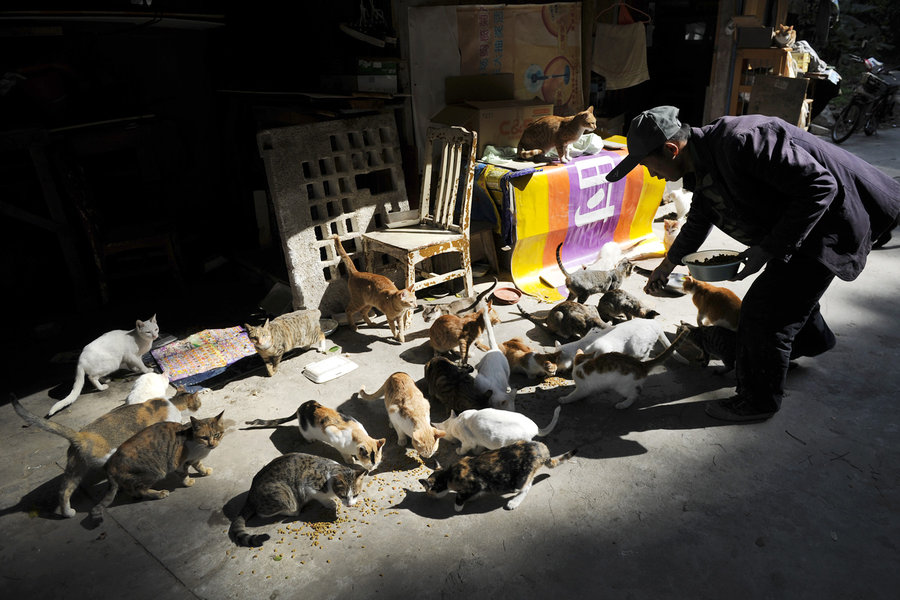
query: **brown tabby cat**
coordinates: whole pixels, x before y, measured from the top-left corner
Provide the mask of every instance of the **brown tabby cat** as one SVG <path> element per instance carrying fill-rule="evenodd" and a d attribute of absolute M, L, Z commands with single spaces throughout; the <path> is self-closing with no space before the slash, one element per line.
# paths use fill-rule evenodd
<path fill-rule="evenodd" d="M 475 379 L 472 374 L 474 367 L 467 364 L 460 366 L 442 355 L 432 358 L 424 367 L 424 377 L 429 400 L 439 402 L 449 409 L 460 413 L 469 409 L 479 409 L 489 407 L 492 394 L 492 390 L 479 391 L 475 386 Z"/>
<path fill-rule="evenodd" d="M 403 372 L 396 372 L 388 377 L 379 389 L 371 395 L 367 393 L 364 386 L 359 390 L 359 396 L 366 400 L 372 400 L 383 396 L 390 423 L 397 433 L 399 446 L 406 447 L 407 435 L 412 441 L 413 447 L 422 459 L 430 458 L 437 450 L 440 438 L 444 437 L 444 432 L 433 427 L 430 418 L 430 404 L 408 374 Z"/>
<path fill-rule="evenodd" d="M 392 333 L 399 342 L 405 342 L 405 316 L 407 311 L 415 309 L 417 305 L 417 300 L 412 288 L 398 289 L 391 280 L 382 275 L 357 270 L 353 262 L 344 249 L 339 236 L 335 234 L 332 238 L 348 273 L 349 301 L 345 312 L 353 331 L 357 330 L 355 314 L 360 313 L 368 325 L 374 326 L 367 313 L 373 307 L 384 313 Z"/>
<path fill-rule="evenodd" d="M 238 516 L 233 520 L 229 530 L 229 537 L 240 546 L 259 547 L 271 536 L 267 534 L 251 535 L 246 528 L 246 521 L 256 515 L 267 517 L 279 515 L 297 516 L 309 501 L 316 500 L 324 504 L 328 501 L 336 510 L 341 501 L 347 506 L 353 506 L 362 493 L 365 471 L 351 467 L 344 466 L 330 459 L 302 453 L 289 453 L 273 459 L 254 476 L 246 501 Z"/>
<path fill-rule="evenodd" d="M 70 443 L 67 453 L 67 462 L 59 492 L 59 509 L 62 516 L 69 518 L 76 516 L 76 512 L 70 505 L 71 496 L 82 480 L 90 471 L 102 468 L 118 446 L 140 431 L 151 425 L 165 421 L 181 423 L 181 410 L 197 411 L 201 405 L 198 393 L 187 393 L 182 388 L 170 401 L 163 398 L 153 399 L 137 404 L 119 406 L 78 431 L 30 413 L 13 396 L 12 403 L 15 411 L 28 423 L 67 439 Z"/>
<path fill-rule="evenodd" d="M 741 300 L 734 292 L 727 288 L 713 285 L 696 279 L 690 276 L 686 276 L 683 281 L 683 288 L 686 293 L 692 294 L 692 300 L 698 311 L 697 322 L 698 326 L 709 325 L 718 325 L 737 332 L 741 304 Z"/>
<path fill-rule="evenodd" d="M 161 499 L 168 496 L 169 490 L 156 490 L 149 487 L 174 471 L 183 477 L 183 486 L 193 486 L 194 480 L 188 475 L 188 468 L 193 467 L 200 476 L 209 476 L 213 470 L 202 465 L 201 461 L 218 445 L 225 431 L 221 421 L 224 412 L 214 417 L 203 419 L 190 418 L 190 424 L 185 425 L 169 422 L 157 423 L 144 429 L 122 443 L 106 464 L 105 468 L 109 485 L 108 493 L 91 509 L 91 516 L 97 524 L 103 521 L 103 509 L 111 505 L 120 487 L 132 496 L 153 499 Z"/>
<path fill-rule="evenodd" d="M 499 346 L 509 362 L 511 371 L 520 372 L 531 378 L 542 378 L 555 375 L 557 370 L 556 362 L 560 354 L 559 350 L 548 353 L 536 353 L 520 336 L 506 341 Z"/>
<path fill-rule="evenodd" d="M 485 322 L 484 318 L 485 308 L 481 308 L 477 311 L 462 317 L 451 315 L 443 315 L 434 321 L 429 330 L 430 342 L 436 356 L 458 348 L 460 365 L 467 364 L 470 347 L 474 345 L 485 351 L 490 349 L 479 340 L 485 329 Z M 492 309 L 492 302 L 488 301 L 485 306 L 490 313 Z"/>
<path fill-rule="evenodd" d="M 386 441 L 385 438 L 375 439 L 370 436 L 361 423 L 354 418 L 322 405 L 314 400 L 309 400 L 301 405 L 294 415 L 273 420 L 253 420 L 245 423 L 254 427 L 274 427 L 297 418 L 301 437 L 308 441 L 320 441 L 337 449 L 346 463 L 360 465 L 368 471 L 376 470 L 382 459 L 382 449 Z"/>
<path fill-rule="evenodd" d="M 538 119 L 529 124 L 524 130 L 517 147 L 517 156 L 526 160 L 541 155 L 555 148 L 561 162 L 566 163 L 570 161 L 569 152 L 569 145 L 579 140 L 584 133 L 596 130 L 597 122 L 593 112 L 593 105 L 584 110 L 568 117 L 549 115 Z"/>
<path fill-rule="evenodd" d="M 635 318 L 651 319 L 660 316 L 658 312 L 643 305 L 639 299 L 622 289 L 616 289 L 604 293 L 598 302 L 597 309 L 599 316 L 605 320 L 617 324 Z"/>
<path fill-rule="evenodd" d="M 296 348 L 307 348 L 315 345 L 319 351 L 325 351 L 325 337 L 320 326 L 321 311 L 315 309 L 310 310 L 300 310 L 280 315 L 271 321 L 267 319 L 263 326 L 243 325 L 248 333 L 248 337 L 264 362 L 269 376 L 274 375 L 284 354 Z"/>
<path fill-rule="evenodd" d="M 485 452 L 477 456 L 465 456 L 447 469 L 438 468 L 426 479 L 419 480 L 430 497 L 442 497 L 450 491 L 456 491 L 456 496 L 454 505 L 457 512 L 461 511 L 467 501 L 483 493 L 503 494 L 515 492 L 515 496 L 509 500 L 505 506 L 506 510 L 513 510 L 518 507 L 531 488 L 534 476 L 542 466 L 555 468 L 576 454 L 577 448 L 552 458 L 547 447 L 544 443 L 536 441 L 521 441 L 513 444 Z"/>
<path fill-rule="evenodd" d="M 518 307 L 521 314 L 540 327 L 564 341 L 572 341 L 581 339 L 590 331 L 594 329 L 605 329 L 610 326 L 602 320 L 597 308 L 572 301 L 562 301 L 551 308 L 545 317 L 541 318 L 533 315 L 524 310 L 521 306 Z"/>

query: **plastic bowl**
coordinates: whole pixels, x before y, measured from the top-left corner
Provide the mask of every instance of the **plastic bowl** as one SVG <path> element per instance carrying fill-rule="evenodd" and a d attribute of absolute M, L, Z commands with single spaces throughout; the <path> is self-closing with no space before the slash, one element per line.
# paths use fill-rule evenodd
<path fill-rule="evenodd" d="M 320 328 L 325 336 L 331 335 L 338 327 L 338 321 L 334 319 L 328 318 L 321 318 L 320 321 Z"/>
<path fill-rule="evenodd" d="M 494 300 L 499 304 L 506 305 L 511 305 L 517 303 L 522 296 L 522 291 L 516 288 L 506 287 L 501 287 L 494 290 L 493 295 Z"/>
<path fill-rule="evenodd" d="M 734 250 L 717 249 L 700 251 L 689 254 L 683 257 L 682 261 L 687 267 L 692 277 L 698 280 L 707 282 L 728 280 L 732 278 L 737 272 L 741 263 L 737 258 L 740 253 Z M 732 256 L 736 258 L 732 262 L 713 264 L 705 264 L 706 261 L 713 257 L 722 255 Z"/>

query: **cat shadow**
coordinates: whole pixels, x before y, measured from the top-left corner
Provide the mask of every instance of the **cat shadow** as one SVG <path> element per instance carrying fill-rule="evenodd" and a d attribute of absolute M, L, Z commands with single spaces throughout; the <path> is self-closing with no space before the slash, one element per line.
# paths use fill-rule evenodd
<path fill-rule="evenodd" d="M 116 382 L 121 382 L 132 383 L 142 374 L 125 369 L 120 369 L 105 377 L 101 378 L 101 381 L 108 384 Z M 59 400 L 66 397 L 71 391 L 73 385 L 72 381 L 65 381 L 47 390 L 47 395 L 54 400 Z M 97 390 L 91 382 L 85 380 L 84 384 L 78 398 L 92 395 L 102 393 L 101 390 Z"/>
<path fill-rule="evenodd" d="M 336 449 L 320 441 L 307 441 L 300 434 L 296 424 L 275 427 L 269 438 L 275 448 L 282 454 L 298 452 L 327 458 L 343 464 L 343 457 Z M 243 427 L 248 430 L 261 428 Z"/>
<path fill-rule="evenodd" d="M 350 330 L 332 338 L 333 341 L 341 346 L 343 353 L 356 354 L 366 353 L 372 351 L 371 344 L 378 342 L 382 342 L 394 345 L 399 345 L 400 343 L 390 336 L 388 331 L 388 336 L 384 337 L 362 333 L 361 328 L 355 332 Z"/>
<path fill-rule="evenodd" d="M 16 504 L 0 510 L 0 518 L 15 513 L 27 513 L 32 516 L 54 520 L 61 520 L 65 519 L 57 511 L 59 504 L 58 491 L 64 475 L 60 474 L 24 494 Z M 81 494 L 79 489 L 71 499 L 71 503 L 75 509 L 84 508 L 79 501 Z M 86 498 L 84 504 L 88 504 Z M 86 507 L 87 511 L 91 507 Z"/>

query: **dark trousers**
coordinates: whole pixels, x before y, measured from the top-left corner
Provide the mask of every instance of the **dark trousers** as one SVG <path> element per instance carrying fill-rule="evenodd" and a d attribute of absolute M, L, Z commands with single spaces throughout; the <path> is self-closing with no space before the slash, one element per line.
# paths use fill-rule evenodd
<path fill-rule="evenodd" d="M 819 300 L 834 278 L 834 274 L 816 260 L 795 254 L 788 263 L 771 260 L 751 285 L 742 301 L 739 326 L 736 362 L 737 393 L 746 397 L 761 408 L 775 410 L 780 409 L 790 359 L 802 356 L 815 356 L 835 347 L 835 338 L 819 311 Z"/>

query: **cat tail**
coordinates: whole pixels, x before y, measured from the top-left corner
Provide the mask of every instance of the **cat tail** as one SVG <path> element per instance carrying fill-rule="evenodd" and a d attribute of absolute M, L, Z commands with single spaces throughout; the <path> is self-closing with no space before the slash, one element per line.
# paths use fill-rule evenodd
<path fill-rule="evenodd" d="M 568 281 L 570 276 L 569 272 L 567 272 L 565 268 L 561 259 L 560 252 L 561 248 L 563 244 L 561 242 L 557 247 L 555 252 L 557 263 L 560 269 Z"/>
<path fill-rule="evenodd" d="M 251 426 L 242 429 L 261 428 L 269 428 L 277 426 L 293 420 L 297 418 L 297 413 L 283 418 L 268 420 L 258 419 L 251 421 L 245 421 L 246 425 Z"/>
<path fill-rule="evenodd" d="M 469 311 L 475 309 L 478 305 L 483 299 L 489 293 L 497 286 L 498 280 L 495 275 L 493 278 L 493 284 L 488 288 L 477 295 L 475 301 L 469 306 L 461 311 L 464 312 Z"/>
<path fill-rule="evenodd" d="M 65 438 L 74 444 L 78 443 L 78 432 L 71 428 L 38 416 L 30 412 L 22 406 L 15 395 L 11 393 L 11 402 L 16 413 L 25 421 L 30 424 Z"/>
<path fill-rule="evenodd" d="M 687 330 L 680 332 L 668 347 L 659 354 L 653 358 L 644 362 L 648 369 L 648 372 L 661 364 L 673 354 L 678 346 L 686 339 Z"/>
<path fill-rule="evenodd" d="M 240 513 L 232 522 L 229 529 L 229 537 L 236 545 L 251 547 L 258 547 L 271 537 L 267 534 L 261 534 L 253 535 L 248 532 L 246 526 L 246 521 L 255 515 L 255 509 L 250 502 L 246 502 Z"/>
<path fill-rule="evenodd" d="M 81 364 L 77 364 L 75 381 L 72 389 L 68 395 L 63 399 L 55 403 L 51 408 L 46 416 L 49 417 L 75 402 L 79 396 L 83 388 L 85 377 L 85 371 Z"/>
<path fill-rule="evenodd" d="M 543 437 L 549 434 L 555 427 L 558 421 L 559 414 L 561 409 L 561 405 L 557 405 L 550 423 L 543 429 L 539 429 L 537 435 Z"/>
<path fill-rule="evenodd" d="M 388 378 L 377 391 L 371 394 L 367 393 L 364 386 L 361 387 L 358 393 L 360 397 L 366 400 L 372 400 L 377 399 L 383 395 L 386 387 L 391 378 Z"/>
<path fill-rule="evenodd" d="M 336 248 L 344 263 L 346 267 L 350 273 L 356 273 L 357 271 L 356 267 L 352 260 L 346 252 L 343 246 L 339 236 L 336 234 L 334 234 L 331 236 L 335 243 Z"/>
<path fill-rule="evenodd" d="M 634 265 L 633 269 L 636 273 L 649 277 L 652 272 L 652 270 L 636 265 Z"/>
<path fill-rule="evenodd" d="M 552 330 L 546 323 L 546 319 L 542 319 L 531 314 L 526 311 L 520 306 L 518 306 L 519 312 L 526 318 L 531 321 L 540 328 L 546 331 L 555 338 L 567 341 L 566 339 L 561 337 L 558 333 Z"/>
<path fill-rule="evenodd" d="M 548 459 L 546 460 L 546 466 L 550 468 L 554 468 L 573 457 L 578 452 L 578 448 L 575 448 L 565 453 Z"/>

